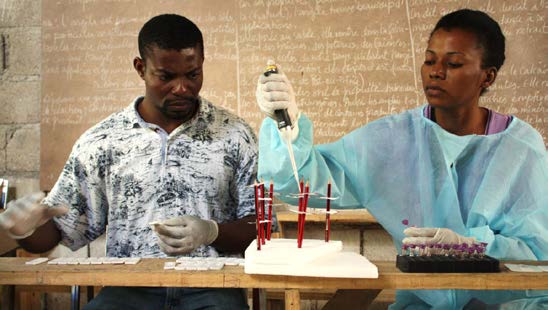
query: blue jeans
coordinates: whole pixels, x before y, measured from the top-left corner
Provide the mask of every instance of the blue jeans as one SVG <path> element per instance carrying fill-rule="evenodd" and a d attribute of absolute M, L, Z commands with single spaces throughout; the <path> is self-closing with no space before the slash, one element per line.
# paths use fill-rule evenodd
<path fill-rule="evenodd" d="M 193 288 L 173 288 L 139 287 L 104 287 L 97 296 L 84 306 L 83 310 L 136 309 L 150 310 L 163 309 L 175 309 L 182 310 L 205 309 L 249 309 L 247 301 L 246 291 L 242 289 Z"/>

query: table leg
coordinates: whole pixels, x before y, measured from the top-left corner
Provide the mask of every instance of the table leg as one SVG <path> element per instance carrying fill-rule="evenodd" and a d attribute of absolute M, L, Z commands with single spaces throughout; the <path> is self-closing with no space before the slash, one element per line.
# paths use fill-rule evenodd
<path fill-rule="evenodd" d="M 254 310 L 265 310 L 267 309 L 266 300 L 266 289 L 254 288 L 252 290 L 252 299 L 253 303 L 252 308 Z"/>
<path fill-rule="evenodd" d="M 87 289 L 87 298 L 86 303 L 89 303 L 94 297 L 94 287 L 92 286 L 88 286 Z"/>
<path fill-rule="evenodd" d="M 15 309 L 15 286 L 11 285 L 0 285 L 0 309 Z"/>
<path fill-rule="evenodd" d="M 79 310 L 80 306 L 80 287 L 76 285 L 75 285 L 71 287 L 71 310 Z"/>
<path fill-rule="evenodd" d="M 295 289 L 286 289 L 285 292 L 285 310 L 300 310 L 300 295 L 299 290 Z"/>

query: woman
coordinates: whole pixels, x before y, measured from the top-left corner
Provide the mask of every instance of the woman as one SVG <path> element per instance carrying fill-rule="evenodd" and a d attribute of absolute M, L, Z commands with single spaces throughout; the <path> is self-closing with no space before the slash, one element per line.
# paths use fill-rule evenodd
<path fill-rule="evenodd" d="M 501 114 L 479 106 L 480 96 L 493 84 L 504 61 L 505 39 L 498 24 L 485 13 L 466 9 L 453 12 L 441 18 L 430 35 L 421 74 L 428 105 L 378 120 L 354 131 L 332 144 L 313 146 L 311 121 L 303 115 L 299 116 L 292 89 L 284 74 L 260 76 L 257 91 L 258 106 L 270 117 L 275 109 L 287 108 L 294 124 L 293 147 L 300 175 L 310 178 L 311 191 L 324 192 L 325 185 L 331 178 L 333 195 L 341 197 L 336 203 L 335 208 L 367 208 L 391 235 L 398 249 L 404 243 L 458 243 L 475 241 L 488 243 L 486 254 L 497 258 L 511 260 L 548 260 L 548 233 L 546 226 L 548 219 L 548 160 L 542 136 L 529 125 L 516 117 Z M 429 291 L 398 291 L 394 309 L 409 307 L 446 309 L 485 304 L 498 304 L 516 298 L 537 297 L 520 301 L 522 306 L 537 302 L 548 302 L 547 292 Z M 267 180 L 272 178 L 281 192 L 292 192 L 296 187 L 284 147 L 274 121 L 267 119 L 262 126 L 260 136 L 259 176 Z M 406 229 L 403 219 L 411 225 L 419 228 Z"/>

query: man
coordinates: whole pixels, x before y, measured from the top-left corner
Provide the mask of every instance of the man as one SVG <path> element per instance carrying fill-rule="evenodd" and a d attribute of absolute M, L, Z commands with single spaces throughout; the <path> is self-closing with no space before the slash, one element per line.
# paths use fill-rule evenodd
<path fill-rule="evenodd" d="M 0 218 L 0 225 L 26 249 L 33 252 L 43 252 L 61 243 L 75 250 L 87 244 L 106 232 L 107 236 L 107 257 L 217 256 L 233 253 L 242 253 L 255 236 L 254 213 L 253 189 L 248 187 L 256 178 L 257 153 L 255 136 L 247 124 L 239 118 L 213 105 L 198 95 L 202 86 L 204 53 L 202 34 L 195 24 L 184 17 L 170 14 L 157 16 L 145 23 L 138 36 L 140 57 L 134 58 L 134 67 L 145 84 L 145 96 L 138 98 L 125 109 L 112 115 L 84 133 L 75 144 L 61 175 L 51 192 L 39 205 L 42 194 L 36 194 L 14 201 Z M 85 309 L 124 309 L 133 307 L 139 309 L 160 309 L 166 307 L 233 309 L 248 308 L 244 290 L 236 289 L 141 288 L 106 287 Z"/>

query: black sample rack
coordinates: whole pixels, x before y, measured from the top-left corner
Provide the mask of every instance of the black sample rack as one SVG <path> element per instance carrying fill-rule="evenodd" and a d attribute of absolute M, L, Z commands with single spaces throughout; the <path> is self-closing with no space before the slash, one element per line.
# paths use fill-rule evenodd
<path fill-rule="evenodd" d="M 397 255 L 396 265 L 402 272 L 417 273 L 485 273 L 500 272 L 499 261 L 496 259 L 486 255 L 479 257 L 464 257 L 439 255 L 423 256 Z"/>

